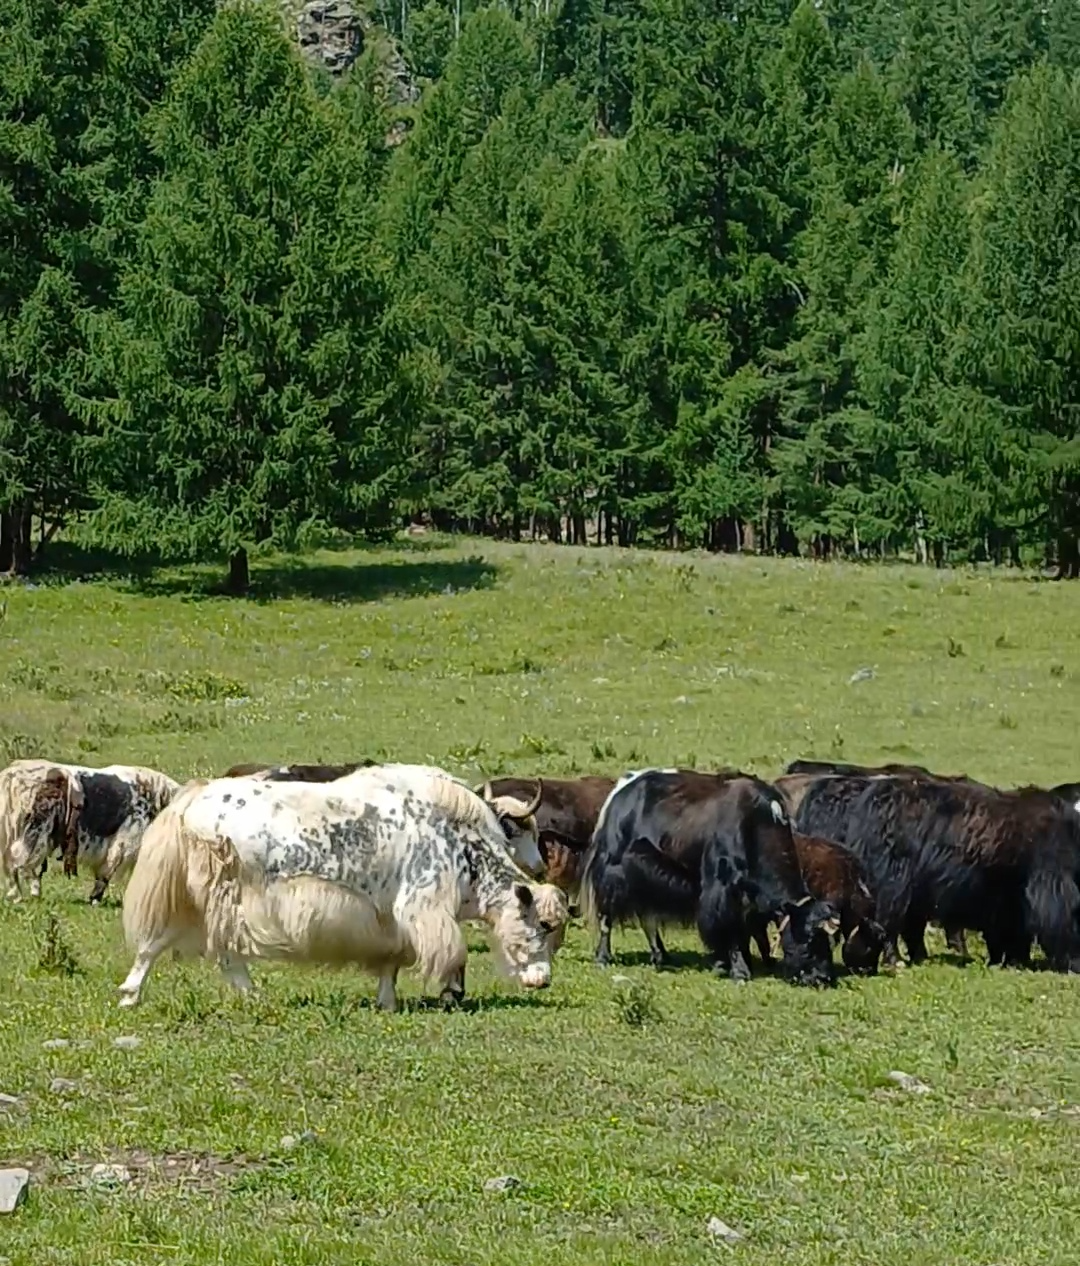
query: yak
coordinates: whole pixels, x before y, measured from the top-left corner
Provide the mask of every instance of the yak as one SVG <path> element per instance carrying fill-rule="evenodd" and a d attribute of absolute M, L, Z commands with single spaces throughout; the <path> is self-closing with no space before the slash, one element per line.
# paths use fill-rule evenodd
<path fill-rule="evenodd" d="M 788 820 L 778 794 L 767 783 L 735 771 L 714 774 L 683 770 L 650 769 L 623 776 L 604 804 L 584 863 L 581 890 L 583 914 L 600 932 L 595 958 L 600 965 L 611 962 L 610 936 L 613 925 L 637 919 L 646 933 L 654 966 L 664 965 L 666 952 L 658 930 L 663 923 L 695 924 L 704 945 L 714 957 L 716 970 L 740 982 L 750 980 L 748 913 L 778 920 L 782 953 L 781 971 L 794 983 L 819 986 L 834 983 L 829 933 L 838 923 L 833 906 L 813 899 L 800 872 Z"/>

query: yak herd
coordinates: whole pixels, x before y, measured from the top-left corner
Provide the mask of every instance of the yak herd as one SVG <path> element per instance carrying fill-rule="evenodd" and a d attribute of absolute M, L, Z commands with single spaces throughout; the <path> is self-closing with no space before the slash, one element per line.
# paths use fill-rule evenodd
<path fill-rule="evenodd" d="M 834 942 L 848 971 L 863 974 L 901 965 L 901 942 L 912 965 L 926 958 L 926 925 L 940 923 L 950 949 L 967 957 L 966 931 L 982 934 L 990 966 L 1030 967 L 1035 945 L 1052 971 L 1080 972 L 1080 784 L 1006 789 L 909 765 L 864 766 L 799 760 L 770 782 L 733 770 L 645 769 L 619 777 L 503 777 L 472 787 L 438 767 L 361 762 L 344 765 L 233 766 L 219 778 L 178 783 L 155 771 L 123 766 L 94 769 L 45 761 L 18 761 L 0 772 L 0 865 L 16 898 L 25 879 L 37 894 L 50 857 L 59 857 L 68 876 L 86 862 L 96 879 L 91 901 L 100 901 L 110 880 L 131 874 L 124 896 L 124 932 L 136 961 L 120 989 L 122 1005 L 135 1005 L 153 963 L 167 950 L 214 959 L 232 986 L 250 988 L 247 961 L 263 959 L 355 964 L 379 978 L 378 1005 L 394 1009 L 398 969 L 416 965 L 449 1002 L 463 997 L 466 949 L 461 923 L 485 921 L 506 974 L 527 988 L 547 988 L 567 920 L 578 913 L 596 933 L 596 963 L 611 962 L 613 929 L 634 922 L 644 934 L 655 967 L 669 961 L 661 930 L 670 925 L 695 927 L 716 971 L 740 983 L 751 979 L 752 950 L 795 984 L 822 986 L 835 982 Z"/>

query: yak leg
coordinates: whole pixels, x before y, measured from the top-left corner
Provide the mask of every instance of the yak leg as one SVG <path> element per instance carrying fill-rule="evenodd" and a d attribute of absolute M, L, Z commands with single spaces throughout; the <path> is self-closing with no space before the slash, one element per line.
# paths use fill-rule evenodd
<path fill-rule="evenodd" d="M 738 897 L 724 884 L 715 882 L 703 891 L 698 913 L 698 930 L 703 943 L 716 957 L 714 970 L 722 970 L 727 965 L 732 981 L 744 983 L 752 978 L 747 956 L 749 945 Z"/>
<path fill-rule="evenodd" d="M 218 965 L 225 981 L 239 992 L 249 992 L 253 990 L 254 986 L 249 973 L 246 961 L 238 956 L 227 952 L 219 956 Z"/>
<path fill-rule="evenodd" d="M 913 912 L 909 912 L 900 931 L 908 951 L 908 957 L 911 964 L 916 965 L 925 961 L 928 956 L 925 941 L 925 934 L 926 922 L 925 918 Z"/>
<path fill-rule="evenodd" d="M 119 987 L 120 998 L 119 1005 L 123 1007 L 134 1007 L 139 1003 L 142 986 L 158 957 L 179 939 L 179 933 L 169 931 L 138 952 L 134 963 L 128 975 Z"/>
<path fill-rule="evenodd" d="M 611 962 L 611 920 L 603 914 L 600 918 L 600 935 L 594 957 L 595 964 L 602 966 L 608 966 Z"/>
<path fill-rule="evenodd" d="M 459 1004 L 465 997 L 465 967 L 463 965 L 447 979 L 440 994 L 440 1002 L 447 1007 Z"/>
<path fill-rule="evenodd" d="M 965 930 L 962 925 L 956 925 L 945 923 L 943 927 L 948 948 L 955 953 L 964 958 L 969 958 Z"/>
<path fill-rule="evenodd" d="M 653 966 L 659 970 L 667 964 L 667 952 L 660 935 L 658 922 L 653 916 L 643 915 L 638 918 L 642 929 L 648 941 L 650 949 L 650 959 Z"/>
<path fill-rule="evenodd" d="M 759 916 L 755 916 L 748 920 L 751 935 L 759 951 L 763 964 L 770 965 L 772 961 L 768 919 Z M 749 946 L 746 952 L 749 957 Z"/>
<path fill-rule="evenodd" d="M 19 867 L 14 865 L 8 873 L 8 895 L 11 900 L 16 901 L 23 901 L 23 881 L 19 874 Z"/>
<path fill-rule="evenodd" d="M 41 893 L 41 881 L 47 869 L 48 863 L 48 854 L 46 853 L 42 858 L 41 862 L 36 875 L 32 880 L 30 886 L 31 895 L 35 897 L 40 897 Z"/>
<path fill-rule="evenodd" d="M 384 969 L 379 978 L 376 1000 L 377 1008 L 390 1012 L 395 1012 L 398 1007 L 398 1000 L 396 992 L 396 980 L 398 971 L 397 967 Z"/>

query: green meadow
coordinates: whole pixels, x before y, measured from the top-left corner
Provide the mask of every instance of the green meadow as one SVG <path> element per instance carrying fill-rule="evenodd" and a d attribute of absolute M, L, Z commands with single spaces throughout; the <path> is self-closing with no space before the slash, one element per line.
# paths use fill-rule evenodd
<path fill-rule="evenodd" d="M 445 1265 L 451 1266 L 687 1266 L 714 1261 L 766 1266 L 1074 1266 L 1080 1254 L 1080 1013 L 1076 981 L 1046 972 L 987 971 L 980 958 L 961 966 L 932 932 L 930 963 L 816 994 L 759 974 L 746 988 L 712 976 L 691 933 L 671 936 L 677 969 L 654 972 L 638 930 L 616 932 L 614 967 L 593 966 L 591 932 L 573 927 L 544 995 L 525 995 L 493 974 L 482 931 L 471 929 L 467 1005 L 444 1012 L 403 976 L 401 1014 L 373 1011 L 374 980 L 349 972 L 255 964 L 256 997 L 234 997 L 209 964 L 160 961 L 134 1013 L 117 1009 L 115 988 L 128 969 L 116 892 L 100 910 L 86 906 L 90 878 L 67 881 L 51 863 L 39 902 L 1 904 L 0 1094 L 0 1160 L 32 1169 L 28 1200 L 0 1225 L 0 1264 Z M 216 597 L 214 569 L 124 569 L 61 552 L 64 569 L 0 593 L 0 756 L 151 765 L 182 779 L 245 761 L 384 759 L 437 763 L 474 781 L 499 773 L 613 773 L 644 765 L 737 766 L 769 778 L 796 756 L 913 762 L 1011 785 L 1080 779 L 1080 589 L 1025 573 L 851 565 L 454 541 L 431 535 L 394 546 L 258 561 L 250 599 Z M 907 1092 L 888 1077 L 895 1069 L 918 1077 L 928 1092 Z M 125 1168 L 113 1186 L 90 1178 L 98 1163 Z M 730 1244 L 708 1229 L 715 1217 L 742 1235 Z"/>

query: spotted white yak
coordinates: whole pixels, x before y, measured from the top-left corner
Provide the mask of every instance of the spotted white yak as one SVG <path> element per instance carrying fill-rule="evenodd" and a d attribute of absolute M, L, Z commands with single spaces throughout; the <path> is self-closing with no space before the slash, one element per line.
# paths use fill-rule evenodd
<path fill-rule="evenodd" d="M 235 765 L 221 777 L 229 778 L 248 777 L 275 782 L 300 782 L 323 783 L 336 782 L 363 768 L 374 774 L 380 771 L 393 775 L 397 782 L 413 777 L 423 779 L 434 776 L 468 786 L 463 780 L 436 766 L 396 763 L 378 764 L 370 759 L 357 763 L 338 765 Z M 506 837 L 508 850 L 518 865 L 537 878 L 544 872 L 544 862 L 539 847 L 539 834 L 534 814 L 543 799 L 543 784 L 537 779 L 537 790 L 532 800 L 527 802 L 509 795 L 493 795 L 490 783 L 474 790 L 491 805 L 499 819 Z"/>
<path fill-rule="evenodd" d="M 180 788 L 180 784 L 161 772 L 149 768 L 115 765 L 97 768 L 44 760 L 19 760 L 0 770 L 0 867 L 9 881 L 8 897 L 21 898 L 23 881 L 29 881 L 31 895 L 38 897 L 50 854 L 63 858 L 65 875 L 77 875 L 79 862 L 87 866 L 95 880 L 90 898 L 91 904 L 99 904 L 110 881 L 121 879 L 132 869 L 143 834 L 150 822 Z"/>
<path fill-rule="evenodd" d="M 148 829 L 124 897 L 124 934 L 136 961 L 120 988 L 121 1006 L 137 1005 L 145 979 L 159 956 L 168 949 L 215 959 L 233 987 L 250 989 L 247 961 L 261 959 L 357 966 L 378 977 L 377 1004 L 388 1011 L 397 1007 L 396 978 L 401 968 L 417 966 L 422 976 L 445 986 L 467 957 L 460 921 L 475 917 L 489 926 L 502 968 L 527 988 L 547 988 L 551 978 L 550 933 L 568 916 L 562 892 L 547 885 L 534 886 L 507 853 L 505 831 L 495 810 L 466 786 L 439 771 L 371 767 L 328 783 L 276 782 L 252 777 L 195 781 L 184 788 Z"/>
<path fill-rule="evenodd" d="M 433 776 L 449 780 L 479 796 L 494 810 L 505 837 L 507 850 L 516 863 L 534 877 L 543 876 L 545 865 L 539 846 L 539 829 L 535 814 L 543 798 L 543 782 L 538 777 L 533 798 L 527 802 L 511 795 L 494 795 L 490 781 L 471 789 L 468 783 L 438 767 L 397 763 L 388 763 L 370 768 L 369 773 L 381 772 L 400 786 L 404 779 L 427 779 Z M 552 958 L 562 945 L 568 916 L 568 906 L 553 899 L 554 885 L 544 884 L 536 889 L 541 919 L 551 924 L 552 930 L 548 935 L 548 944 Z M 443 1002 L 460 1002 L 465 994 L 463 965 L 447 982 L 440 995 Z"/>

